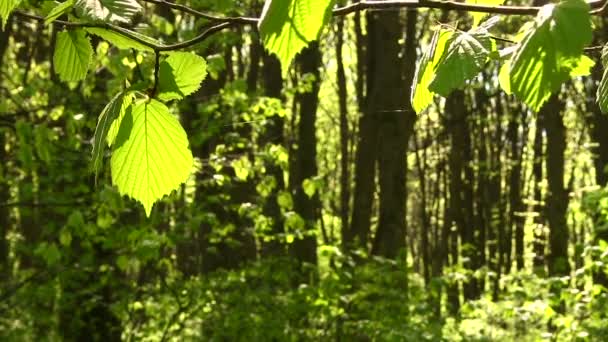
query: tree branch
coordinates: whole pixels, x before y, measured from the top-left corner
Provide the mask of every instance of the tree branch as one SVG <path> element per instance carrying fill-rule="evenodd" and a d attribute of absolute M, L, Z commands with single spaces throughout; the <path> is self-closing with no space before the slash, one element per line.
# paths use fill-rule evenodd
<path fill-rule="evenodd" d="M 241 16 L 235 17 L 221 17 L 201 12 L 184 5 L 171 3 L 165 0 L 141 0 L 146 2 L 164 6 L 206 19 L 217 24 L 204 31 L 194 38 L 186 41 L 168 45 L 156 44 L 141 38 L 132 31 L 118 26 L 106 23 L 84 23 L 56 20 L 52 23 L 66 27 L 79 28 L 102 28 L 113 31 L 152 49 L 156 52 L 177 50 L 187 48 L 202 42 L 214 34 L 226 28 L 239 25 L 257 25 L 261 19 Z M 346 6 L 335 8 L 332 12 L 332 16 L 342 16 L 365 10 L 394 10 L 408 8 L 426 8 L 431 9 L 454 10 L 468 12 L 476 12 L 492 14 L 513 15 L 535 15 L 542 7 L 534 6 L 494 6 L 463 3 L 447 0 L 395 0 L 373 1 L 364 0 Z M 591 15 L 602 15 L 606 12 L 608 5 L 608 0 L 595 0 L 589 2 Z M 14 11 L 15 16 L 39 21 L 43 21 L 44 17 L 19 11 Z"/>
<path fill-rule="evenodd" d="M 357 11 L 368 10 L 385 10 L 405 8 L 424 8 L 435 9 L 452 10 L 493 14 L 514 15 L 535 15 L 539 11 L 541 7 L 535 6 L 494 6 L 463 3 L 451 1 L 433 0 L 420 0 L 416 1 L 406 0 L 386 0 L 384 1 L 361 1 L 339 8 L 333 9 L 333 15 L 336 16 L 349 14 Z M 597 15 L 602 13 L 606 5 L 607 0 L 596 0 L 588 3 L 592 10 L 590 13 Z"/>
<path fill-rule="evenodd" d="M 101 28 L 116 32 L 143 45 L 148 47 L 157 52 L 178 50 L 190 47 L 202 42 L 214 34 L 224 29 L 238 24 L 238 22 L 223 22 L 207 29 L 194 38 L 178 43 L 168 45 L 156 44 L 141 38 L 132 31 L 121 27 L 106 23 L 91 23 L 71 22 L 59 20 L 55 20 L 53 23 L 61 26 L 73 28 Z M 14 15 L 23 18 L 40 21 L 44 21 L 44 17 L 15 10 Z"/>

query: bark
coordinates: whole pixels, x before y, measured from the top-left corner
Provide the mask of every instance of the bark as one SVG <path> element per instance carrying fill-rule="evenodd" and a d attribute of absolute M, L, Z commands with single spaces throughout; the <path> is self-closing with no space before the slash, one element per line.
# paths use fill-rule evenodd
<path fill-rule="evenodd" d="M 6 206 L 0 206 L 0 283 L 4 283 L 10 276 L 9 249 L 9 244 L 7 239 L 7 235 L 10 228 L 10 209 Z M 0 129 L 0 204 L 9 202 L 10 198 L 10 192 L 7 171 L 5 167 L 8 163 L 8 157 L 6 149 L 6 133 Z M 4 63 L 4 55 L 9 46 L 10 29 L 12 28 L 11 17 L 9 17 L 4 32 L 0 27 L 0 71 Z M 0 72 L 0 85 L 2 81 L 2 75 Z"/>
<path fill-rule="evenodd" d="M 564 185 L 564 157 L 566 145 L 566 131 L 561 113 L 564 107 L 564 103 L 559 99 L 558 95 L 553 95 L 545 105 L 540 109 L 543 113 L 547 139 L 547 160 L 546 167 L 548 186 L 548 193 L 546 203 L 546 211 L 549 228 L 549 250 L 548 263 L 549 275 L 556 276 L 561 276 L 568 275 L 570 271 L 570 267 L 568 257 L 568 240 L 569 232 L 567 224 L 566 214 L 568 206 L 568 192 Z"/>
<path fill-rule="evenodd" d="M 276 185 L 264 202 L 263 207 L 263 214 L 270 219 L 271 229 L 269 233 L 275 237 L 284 232 L 284 225 L 280 207 L 277 201 L 278 192 L 285 189 L 283 170 L 276 162 L 266 162 L 265 166 L 267 175 L 274 177 Z M 281 68 L 279 60 L 275 57 L 264 53 L 262 74 L 263 74 L 265 96 L 282 99 L 283 80 L 281 74 Z M 277 114 L 266 119 L 264 131 L 260 138 L 259 142 L 260 148 L 269 144 L 284 145 L 284 119 Z M 262 244 L 262 255 L 285 255 L 285 246 L 277 240 L 271 240 Z"/>
<path fill-rule="evenodd" d="M 355 185 L 353 195 L 353 207 L 350 230 L 347 243 L 367 249 L 370 230 L 374 192 L 375 188 L 376 164 L 376 156 L 378 140 L 378 126 L 376 114 L 368 108 L 363 110 L 359 120 L 357 143 L 355 158 Z M 375 52 L 374 44 L 378 42 L 376 38 L 377 24 L 371 14 L 367 12 L 367 51 Z M 376 53 L 369 53 L 365 59 L 365 71 L 371 76 L 366 78 L 367 83 L 366 88 L 370 91 L 370 81 L 376 73 Z M 363 53 L 358 47 L 358 64 L 362 64 Z M 364 88 L 360 77 L 357 82 L 357 92 Z M 360 99 L 357 93 L 360 104 L 369 100 Z M 358 45 L 363 45 L 362 41 L 358 41 Z M 358 40 L 363 37 L 358 35 Z"/>
<path fill-rule="evenodd" d="M 472 216 L 470 209 L 472 198 L 469 171 L 470 167 L 466 165 L 470 160 L 470 135 L 467 120 L 468 115 L 464 100 L 465 96 L 463 90 L 455 90 L 446 100 L 446 107 L 449 124 L 448 128 L 451 135 L 451 148 L 449 157 L 450 179 L 450 215 L 459 233 L 462 247 L 463 265 L 466 269 L 473 271 L 473 260 L 475 259 L 473 226 L 471 220 Z M 465 299 L 474 299 L 478 294 L 475 278 L 464 281 L 463 287 Z"/>
<path fill-rule="evenodd" d="M 346 241 L 349 234 L 347 230 L 349 230 L 350 182 L 349 138 L 350 133 L 348 125 L 347 90 L 346 77 L 343 59 L 342 50 L 344 43 L 344 18 L 340 16 L 337 20 L 337 34 L 336 51 L 337 73 L 338 98 L 339 104 L 340 140 L 340 215 L 342 226 L 342 241 Z"/>
<path fill-rule="evenodd" d="M 525 266 L 524 261 L 524 227 L 525 221 L 523 217 L 517 214 L 524 211 L 524 206 L 522 198 L 522 174 L 523 152 L 523 142 L 526 135 L 524 134 L 520 137 L 519 133 L 520 121 L 519 117 L 522 117 L 521 122 L 525 120 L 521 111 L 514 111 L 510 117 L 507 132 L 507 138 L 510 144 L 510 158 L 511 166 L 509 176 L 509 206 L 510 224 L 514 233 L 516 266 L 518 271 L 523 270 Z"/>
<path fill-rule="evenodd" d="M 379 199 L 379 221 L 373 247 L 371 253 L 390 258 L 396 258 L 401 249 L 405 248 L 406 212 L 407 145 L 416 119 L 416 115 L 406 94 L 410 91 L 413 79 L 413 68 L 416 58 L 416 27 L 417 11 L 411 9 L 407 14 L 407 22 L 404 59 L 400 58 L 401 50 L 399 43 L 403 29 L 398 13 L 374 13 L 377 26 L 374 38 L 376 44 L 382 44 L 369 49 L 372 53 L 377 54 L 375 72 L 371 75 L 373 79 L 369 101 L 370 111 L 375 112 L 379 122 L 379 135 L 383 138 L 379 140 L 378 163 L 380 192 Z"/>
<path fill-rule="evenodd" d="M 314 43 L 301 52 L 297 59 L 301 74 L 311 74 L 314 78 L 310 91 L 298 94 L 297 99 L 299 110 L 299 120 L 297 126 L 297 149 L 295 153 L 294 167 L 289 173 L 294 182 L 294 209 L 305 222 L 304 235 L 301 239 L 296 239 L 292 245 L 292 254 L 301 266 L 307 264 L 316 265 L 317 259 L 316 225 L 319 201 L 317 193 L 311 197 L 304 193 L 302 184 L 304 180 L 311 179 L 317 175 L 317 166 L 316 159 L 317 153 L 316 126 L 316 117 L 319 100 L 318 95 L 320 84 L 321 53 L 319 49 L 318 43 Z"/>
<path fill-rule="evenodd" d="M 533 146 L 534 159 L 533 164 L 534 188 L 533 192 L 534 198 L 534 210 L 537 214 L 534 220 L 534 237 L 533 246 L 534 254 L 533 263 L 536 274 L 545 274 L 545 254 L 546 236 L 544 226 L 545 222 L 543 212 L 543 197 L 541 187 L 541 183 L 543 180 L 543 123 L 542 124 L 543 119 L 542 112 L 538 112 L 535 135 Z"/>

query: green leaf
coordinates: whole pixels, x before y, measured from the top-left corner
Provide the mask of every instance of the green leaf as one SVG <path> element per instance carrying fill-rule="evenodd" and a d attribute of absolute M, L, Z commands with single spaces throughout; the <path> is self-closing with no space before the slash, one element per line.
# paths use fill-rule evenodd
<path fill-rule="evenodd" d="M 199 89 L 201 83 L 207 75 L 207 65 L 205 60 L 201 57 L 193 53 L 187 52 L 172 52 L 164 61 L 160 63 L 159 70 L 159 81 L 157 97 L 162 101 L 166 101 L 174 99 L 180 99 L 189 95 Z"/>
<path fill-rule="evenodd" d="M 505 0 L 467 0 L 464 2 L 471 4 L 479 5 L 496 6 L 503 4 Z M 487 13 L 473 12 L 469 12 L 473 19 L 473 23 L 472 25 L 473 27 L 477 27 L 483 18 L 484 18 L 488 15 Z"/>
<path fill-rule="evenodd" d="M 569 78 L 571 71 L 579 66 L 584 46 L 591 42 L 592 32 L 588 4 L 582 0 L 565 0 L 556 5 L 546 5 L 541 8 L 533 25 L 527 30 L 516 53 L 511 58 L 510 81 L 511 89 L 515 95 L 532 109 L 538 111 L 546 100 L 556 91 L 560 88 L 561 84 Z"/>
<path fill-rule="evenodd" d="M 124 50 L 131 49 L 135 49 L 141 51 L 146 51 L 151 52 L 154 50 L 152 48 L 141 43 L 128 37 L 122 35 L 116 32 L 112 31 L 102 28 L 86 28 L 85 30 L 90 33 L 100 37 L 105 40 L 119 48 Z M 123 30 L 139 38 L 152 44 L 159 45 L 158 41 L 137 32 L 122 28 Z"/>
<path fill-rule="evenodd" d="M 577 77 L 586 76 L 590 75 L 591 71 L 591 70 L 595 64 L 595 61 L 589 57 L 585 55 L 581 55 L 581 56 L 575 65 L 570 71 L 570 77 Z"/>
<path fill-rule="evenodd" d="M 602 63 L 604 68 L 604 72 L 598 88 L 596 96 L 597 98 L 597 102 L 600 108 L 603 113 L 608 113 L 608 44 L 606 44 L 602 51 Z"/>
<path fill-rule="evenodd" d="M 162 103 L 153 99 L 148 102 L 140 101 L 129 107 L 126 112 L 113 145 L 113 154 L 111 160 L 112 179 L 121 194 L 131 197 L 143 204 L 147 216 L 149 216 L 154 203 L 175 190 L 189 178 L 193 165 L 193 157 L 188 145 L 188 139 L 184 130 L 177 119 L 169 113 L 169 109 Z"/>
<path fill-rule="evenodd" d="M 135 14 L 139 13 L 142 9 L 141 5 L 135 0 L 77 0 L 76 5 L 83 13 L 87 17 L 93 20 L 110 21 L 125 22 L 129 22 Z"/>
<path fill-rule="evenodd" d="M 86 76 L 93 52 L 90 42 L 84 30 L 77 29 L 58 33 L 53 62 L 56 72 L 62 80 L 67 82 L 72 81 L 78 81 L 84 79 Z"/>
<path fill-rule="evenodd" d="M 334 0 L 267 0 L 263 9 L 261 19 L 259 23 L 259 28 L 261 39 L 266 49 L 270 52 L 276 54 L 280 61 L 283 75 L 286 75 L 289 66 L 294 56 L 309 44 L 309 43 L 318 39 L 323 28 L 330 18 Z"/>
<path fill-rule="evenodd" d="M 19 4 L 21 0 L 1 0 L 0 3 L 0 21 L 2 24 L 2 30 L 4 30 L 10 14 Z"/>
<path fill-rule="evenodd" d="M 502 66 L 500 69 L 498 79 L 499 79 L 499 83 L 501 87 L 506 94 L 510 95 L 512 94 L 510 80 L 510 60 L 507 60 Z"/>
<path fill-rule="evenodd" d="M 103 159 L 103 155 L 107 138 L 110 142 L 110 146 L 115 139 L 119 125 L 114 123 L 119 119 L 123 118 L 127 108 L 132 103 L 132 94 L 130 93 L 118 92 L 105 107 L 99 116 L 93 140 L 92 161 L 92 167 L 96 179 Z M 109 133 L 112 128 L 112 134 Z"/>
<path fill-rule="evenodd" d="M 430 44 L 417 66 L 414 78 L 413 87 L 411 94 L 411 99 L 412 105 L 416 113 L 420 113 L 432 103 L 434 93 L 429 90 L 428 88 L 433 78 L 435 67 L 443 55 L 447 44 L 453 34 L 453 30 L 436 30 Z"/>
<path fill-rule="evenodd" d="M 493 49 L 493 43 L 486 29 L 480 28 L 469 33 L 465 32 L 454 32 L 451 37 L 448 43 L 448 47 L 440 61 L 436 66 L 434 76 L 429 86 L 429 90 L 445 97 L 455 89 L 460 88 L 464 85 L 466 81 L 475 77 L 482 69 L 488 59 L 490 53 Z"/>
<path fill-rule="evenodd" d="M 74 5 L 74 0 L 68 0 L 64 2 L 59 4 L 51 10 L 47 16 L 46 16 L 43 24 L 48 25 L 54 21 L 58 18 L 71 10 Z"/>

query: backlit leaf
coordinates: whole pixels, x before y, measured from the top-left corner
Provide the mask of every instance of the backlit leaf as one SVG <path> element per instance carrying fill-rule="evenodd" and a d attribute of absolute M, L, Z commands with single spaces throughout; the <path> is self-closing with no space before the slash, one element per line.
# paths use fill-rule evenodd
<path fill-rule="evenodd" d="M 191 94 L 199 89 L 201 83 L 207 75 L 207 68 L 206 61 L 201 57 L 196 54 L 188 52 L 173 52 L 165 60 L 160 63 L 159 72 L 159 81 L 157 97 L 161 100 L 166 101 L 174 99 L 180 99 Z"/>
<path fill-rule="evenodd" d="M 193 167 L 193 157 L 188 145 L 188 139 L 185 132 L 176 117 L 172 115 L 164 104 L 153 99 L 138 102 L 128 108 L 121 122 L 120 128 L 113 145 L 113 152 L 111 160 L 112 182 L 117 186 L 120 193 L 135 199 L 143 204 L 147 216 L 149 216 L 154 203 L 175 190 L 188 179 Z"/>
<path fill-rule="evenodd" d="M 45 25 L 47 25 L 51 23 L 61 16 L 70 11 L 72 8 L 74 4 L 74 0 L 68 0 L 64 2 L 59 4 L 51 10 L 47 16 L 46 16 L 44 21 Z"/>
<path fill-rule="evenodd" d="M 510 84 L 512 92 L 532 109 L 538 111 L 546 100 L 556 91 L 560 88 L 561 84 L 569 78 L 572 71 L 580 65 L 583 48 L 591 42 L 592 32 L 588 4 L 582 0 L 565 0 L 556 5 L 545 5 L 539 12 L 533 24 L 525 34 L 517 51 L 511 59 Z"/>
<path fill-rule="evenodd" d="M 263 9 L 261 19 L 259 25 L 259 29 L 262 41 L 266 49 L 270 52 L 276 54 L 280 61 L 283 74 L 285 75 L 289 66 L 295 55 L 308 45 L 309 43 L 318 39 L 323 27 L 329 20 L 334 0 L 267 0 Z"/>
<path fill-rule="evenodd" d="M 12 11 L 18 6 L 21 1 L 22 0 L 1 0 L 0 3 L 0 21 L 2 24 L 3 31 L 5 27 L 9 16 Z"/>
<path fill-rule="evenodd" d="M 147 51 L 151 52 L 154 50 L 152 48 L 141 43 L 128 37 L 122 35 L 116 32 L 112 31 L 102 28 L 86 28 L 86 31 L 90 33 L 98 36 L 119 48 L 120 49 L 135 49 L 141 51 Z M 138 37 L 142 40 L 153 44 L 160 45 L 157 41 L 151 38 L 137 32 L 125 29 L 122 29 L 133 35 Z"/>
<path fill-rule="evenodd" d="M 478 75 L 488 59 L 490 53 L 493 49 L 493 42 L 485 29 L 480 28 L 470 32 L 453 32 L 451 39 L 447 42 L 448 47 L 436 68 L 433 79 L 429 86 L 429 90 L 445 97 L 453 90 L 462 87 L 466 81 L 471 79 Z"/>
<path fill-rule="evenodd" d="M 416 113 L 420 113 L 432 103 L 434 93 L 429 90 L 428 88 L 434 76 L 434 71 L 437 64 L 443 55 L 447 43 L 452 35 L 453 31 L 449 30 L 437 30 L 434 34 L 429 46 L 423 55 L 421 60 L 417 66 L 414 78 L 413 87 L 411 94 L 411 99 L 412 105 Z"/>
<path fill-rule="evenodd" d="M 603 49 L 602 54 L 602 63 L 604 68 L 604 72 L 598 88 L 596 96 L 597 98 L 597 102 L 600 108 L 603 113 L 608 113 L 608 44 L 606 44 Z"/>
<path fill-rule="evenodd" d="M 92 161 L 92 167 L 96 177 L 102 163 L 106 142 L 109 136 L 108 133 L 113 126 L 114 122 L 123 117 L 127 108 L 131 103 L 133 94 L 121 92 L 114 96 L 108 104 L 104 108 L 99 116 L 93 140 Z M 116 125 L 114 125 L 114 131 L 110 138 L 113 143 L 117 132 Z"/>
<path fill-rule="evenodd" d="M 133 16 L 141 11 L 142 9 L 141 5 L 135 0 L 77 0 L 76 7 L 82 10 L 83 14 L 93 20 L 125 22 L 129 22 Z"/>
<path fill-rule="evenodd" d="M 57 39 L 54 56 L 54 67 L 56 72 L 62 80 L 67 82 L 72 81 L 78 81 L 84 79 L 86 76 L 93 52 L 90 42 L 84 30 L 78 29 L 60 32 L 57 36 Z"/>

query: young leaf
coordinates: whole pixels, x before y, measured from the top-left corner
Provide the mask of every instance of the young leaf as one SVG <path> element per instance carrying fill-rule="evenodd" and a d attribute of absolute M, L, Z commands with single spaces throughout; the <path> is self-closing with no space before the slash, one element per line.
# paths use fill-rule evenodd
<path fill-rule="evenodd" d="M 0 21 L 2 24 L 2 30 L 4 30 L 10 14 L 19 4 L 22 0 L 1 0 L 0 3 Z"/>
<path fill-rule="evenodd" d="M 437 30 L 434 34 L 430 44 L 416 68 L 411 95 L 411 99 L 412 105 L 416 113 L 420 113 L 432 103 L 434 93 L 428 89 L 429 85 L 433 78 L 435 68 L 443 54 L 447 44 L 454 32 L 450 30 Z"/>
<path fill-rule="evenodd" d="M 604 68 L 604 72 L 598 88 L 596 96 L 597 98 L 597 102 L 600 108 L 603 113 L 608 113 L 608 44 L 606 44 L 602 51 L 602 63 Z"/>
<path fill-rule="evenodd" d="M 187 52 L 172 52 L 164 61 L 160 63 L 159 70 L 159 81 L 157 97 L 163 101 L 168 101 L 174 99 L 181 99 L 189 95 L 199 89 L 201 83 L 207 75 L 207 67 L 205 59 L 193 53 Z"/>
<path fill-rule="evenodd" d="M 448 43 L 449 45 L 445 52 L 445 56 L 441 59 L 436 68 L 434 77 L 429 86 L 429 90 L 445 97 L 455 89 L 462 87 L 466 81 L 476 76 L 484 66 L 493 47 L 493 43 L 488 33 L 485 29 L 479 29 L 469 33 L 465 32 L 455 32 Z"/>
<path fill-rule="evenodd" d="M 153 99 L 148 102 L 142 101 L 136 103 L 128 108 L 121 122 L 120 128 L 113 145 L 113 152 L 111 160 L 112 179 L 121 194 L 131 197 L 142 203 L 148 216 L 154 203 L 177 188 L 188 179 L 193 166 L 193 157 L 188 145 L 188 139 L 184 130 L 177 119 L 172 115 L 164 104 Z"/>
<path fill-rule="evenodd" d="M 495 6 L 503 4 L 505 0 L 467 0 L 464 2 L 472 4 L 481 5 Z M 473 19 L 473 23 L 472 25 L 473 27 L 477 27 L 483 18 L 487 16 L 488 15 L 487 13 L 473 12 L 469 12 Z"/>
<path fill-rule="evenodd" d="M 44 23 L 46 25 L 48 25 L 54 21 L 58 18 L 71 10 L 74 4 L 74 0 L 67 0 L 53 8 L 45 18 Z"/>
<path fill-rule="evenodd" d="M 152 48 L 130 38 L 122 35 L 116 32 L 112 31 L 102 28 L 86 28 L 85 30 L 89 33 L 98 36 L 119 48 L 124 50 L 133 49 L 141 51 L 147 51 L 151 52 L 154 50 Z M 132 31 L 123 28 L 123 30 L 127 31 L 133 35 L 138 37 L 143 40 L 149 42 L 153 44 L 159 45 L 157 41 L 149 37 L 134 31 Z"/>
<path fill-rule="evenodd" d="M 86 76 L 93 52 L 90 42 L 84 31 L 80 29 L 60 32 L 57 37 L 55 51 L 53 59 L 55 70 L 62 80 L 67 82 L 72 81 L 78 81 L 84 79 Z"/>
<path fill-rule="evenodd" d="M 260 36 L 265 47 L 269 52 L 276 54 L 281 62 L 282 73 L 285 75 L 292 60 L 297 54 L 311 42 L 318 39 L 324 25 L 329 21 L 334 0 L 266 0 L 259 25 Z"/>
<path fill-rule="evenodd" d="M 589 6 L 584 0 L 565 0 L 556 5 L 546 5 L 542 7 L 534 23 L 527 31 L 517 51 L 511 59 L 510 84 L 512 92 L 532 109 L 538 111 L 551 94 L 559 89 L 562 83 L 568 79 L 572 70 L 580 64 L 583 47 L 591 41 L 592 32 L 589 11 Z"/>
<path fill-rule="evenodd" d="M 120 92 L 115 95 L 105 107 L 99 116 L 93 140 L 92 161 L 92 167 L 96 178 L 102 162 L 106 141 L 110 129 L 116 120 L 123 117 L 127 108 L 131 103 L 133 94 L 129 93 Z M 111 138 L 113 142 L 116 135 L 116 131 Z"/>
<path fill-rule="evenodd" d="M 93 20 L 125 22 L 129 22 L 133 16 L 141 11 L 142 9 L 141 5 L 135 0 L 77 0 L 76 5 L 83 13 L 86 16 Z"/>

